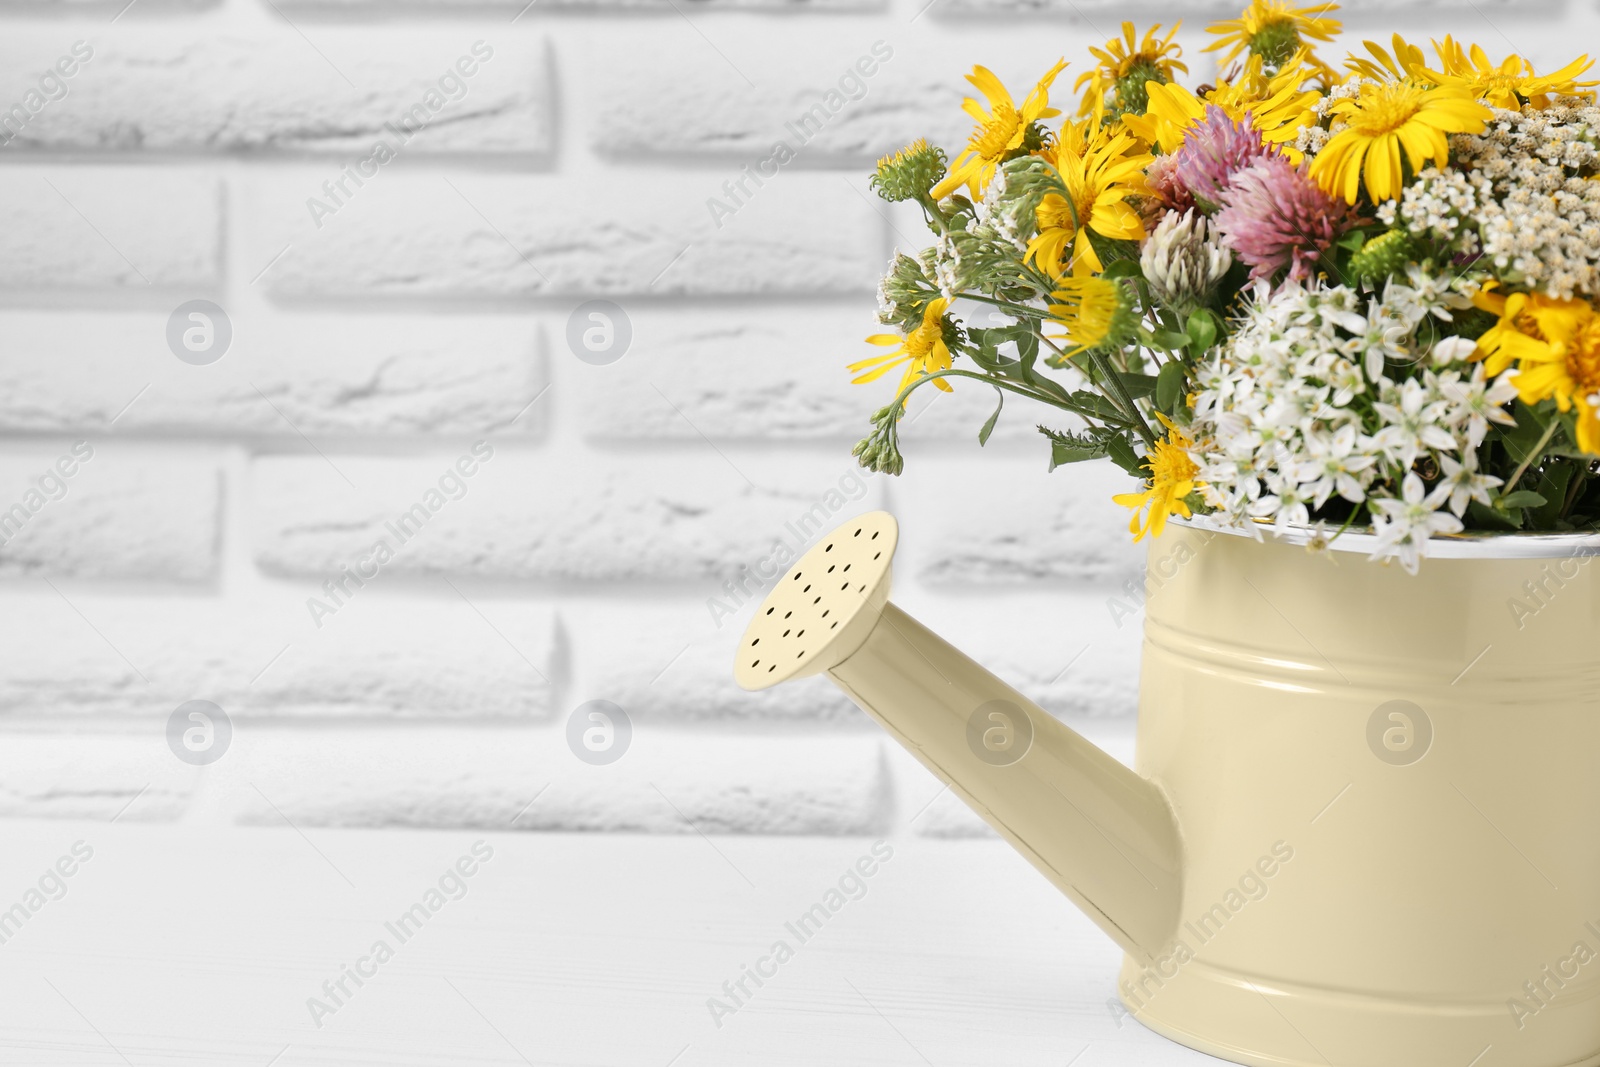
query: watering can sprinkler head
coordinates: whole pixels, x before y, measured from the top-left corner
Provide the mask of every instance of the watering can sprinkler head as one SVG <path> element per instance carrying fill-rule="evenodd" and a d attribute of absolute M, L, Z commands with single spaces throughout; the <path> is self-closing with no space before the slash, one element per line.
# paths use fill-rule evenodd
<path fill-rule="evenodd" d="M 824 673 L 1126 949 L 1143 960 L 1154 959 L 1177 933 L 1180 898 L 1180 846 L 1172 812 L 1161 792 L 913 619 L 889 600 L 891 560 L 898 542 L 898 524 L 886 511 L 861 514 L 820 539 L 801 557 L 759 606 L 738 647 L 734 678 L 746 690 L 765 689 L 791 679 Z"/>
<path fill-rule="evenodd" d="M 755 614 L 743 637 L 735 667 L 736 682 L 745 690 L 764 690 L 787 680 L 821 673 L 850 657 L 872 632 L 889 597 L 890 565 L 898 540 L 898 524 L 890 513 L 879 511 L 861 515 L 816 543 L 777 584 Z"/>

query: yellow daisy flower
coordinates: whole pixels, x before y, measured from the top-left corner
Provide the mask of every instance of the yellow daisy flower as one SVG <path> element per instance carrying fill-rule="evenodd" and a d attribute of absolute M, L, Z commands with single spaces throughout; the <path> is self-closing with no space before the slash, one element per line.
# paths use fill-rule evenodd
<path fill-rule="evenodd" d="M 1127 198 L 1151 194 L 1143 173 L 1154 157 L 1138 151 L 1137 140 L 1122 130 L 1108 130 L 1089 120 L 1064 126 L 1059 143 L 1049 155 L 1068 194 L 1051 193 L 1044 196 L 1035 211 L 1038 232 L 1029 242 L 1023 261 L 1034 263 L 1053 279 L 1067 273 L 1099 273 L 1104 268 L 1089 238 L 1089 230 L 1111 239 L 1139 240 L 1146 236 L 1142 219 Z"/>
<path fill-rule="evenodd" d="M 1051 340 L 1066 340 L 1072 346 L 1063 353 L 1064 359 L 1103 345 L 1117 331 L 1119 318 L 1127 317 L 1127 308 L 1122 288 L 1118 283 L 1101 277 L 1081 276 L 1062 279 L 1058 290 L 1052 294 L 1053 303 L 1048 308 L 1056 323 L 1064 328 L 1064 334 Z"/>
<path fill-rule="evenodd" d="M 948 174 L 931 192 L 934 199 L 943 199 L 965 184 L 973 199 L 980 197 L 995 173 L 997 166 L 1022 146 L 1029 128 L 1036 121 L 1057 116 L 1061 112 L 1048 106 L 1048 94 L 1054 79 L 1067 65 L 1061 59 L 1040 81 L 1018 109 L 998 78 L 984 66 L 976 66 L 967 79 L 987 98 L 988 110 L 971 96 L 964 100 L 963 110 L 978 123 L 965 150 L 952 162 Z"/>
<path fill-rule="evenodd" d="M 1475 303 L 1502 316 L 1499 324 L 1480 339 L 1479 352 L 1487 357 L 1486 372 L 1496 375 L 1515 362 L 1518 371 L 1511 380 L 1523 402 L 1531 405 L 1552 398 L 1561 412 L 1577 411 L 1577 444 L 1585 453 L 1600 454 L 1600 410 L 1593 403 L 1600 393 L 1600 316 L 1587 301 L 1555 298 L 1540 294 L 1516 293 L 1506 297 L 1484 292 Z"/>
<path fill-rule="evenodd" d="M 1165 415 L 1158 412 L 1157 416 L 1167 431 L 1166 439 L 1156 442 L 1153 452 L 1148 453 L 1146 467 L 1152 474 L 1143 492 L 1115 495 L 1112 501 L 1133 510 L 1128 528 L 1136 543 L 1148 534 L 1160 537 L 1171 514 L 1189 518 L 1192 513 L 1184 498 L 1196 489 L 1199 468 L 1189 454 L 1194 445 L 1193 440 Z M 1149 509 L 1147 521 L 1141 522 L 1146 505 Z"/>
<path fill-rule="evenodd" d="M 1171 82 L 1177 72 L 1188 73 L 1188 68 L 1179 58 L 1183 48 L 1172 41 L 1181 26 L 1181 21 L 1162 40 L 1156 37 L 1162 27 L 1156 25 L 1147 32 L 1141 42 L 1137 37 L 1134 22 L 1123 22 L 1123 37 L 1109 39 L 1103 49 L 1090 47 L 1090 53 L 1100 62 L 1098 67 L 1079 76 L 1074 89 L 1081 91 L 1088 86 L 1080 105 L 1079 115 L 1101 114 L 1108 95 L 1126 83 L 1137 88 L 1134 95 L 1142 95 L 1147 81 Z M 1144 110 L 1136 100 L 1122 103 Z"/>
<path fill-rule="evenodd" d="M 1586 54 L 1550 75 L 1536 76 L 1532 64 L 1518 55 L 1509 55 L 1496 67 L 1480 46 L 1473 44 L 1468 51 L 1448 35 L 1442 43 L 1436 41 L 1432 43 L 1441 63 L 1439 72 L 1428 71 L 1430 77 L 1438 84 L 1464 88 L 1476 98 L 1494 107 L 1512 110 L 1519 109 L 1525 100 L 1540 108 L 1546 108 L 1556 96 L 1582 96 L 1593 102 L 1596 94 L 1592 90 L 1600 81 L 1578 81 L 1594 64 Z"/>
<path fill-rule="evenodd" d="M 944 315 L 950 304 L 948 299 L 938 298 L 929 302 L 920 325 L 903 337 L 898 334 L 877 334 L 865 338 L 868 343 L 881 346 L 895 346 L 895 351 L 869 358 L 849 365 L 848 370 L 858 376 L 852 379 L 853 384 L 872 382 L 903 363 L 905 368 L 897 391 L 904 389 L 921 376 L 948 369 L 952 366 L 952 356 L 944 340 Z M 944 392 L 952 392 L 947 380 L 940 378 L 933 381 L 934 386 Z"/>
<path fill-rule="evenodd" d="M 1449 154 L 1448 133 L 1481 133 L 1494 113 L 1474 100 L 1471 93 L 1460 87 L 1430 86 L 1410 77 L 1387 81 L 1362 83 L 1356 96 L 1338 100 L 1329 108 L 1336 121 L 1344 121 L 1344 128 L 1333 135 L 1312 164 L 1310 175 L 1327 192 L 1355 204 L 1364 180 L 1367 192 L 1376 203 L 1399 197 L 1404 179 L 1404 160 L 1416 172 L 1430 159 L 1446 165 Z"/>
<path fill-rule="evenodd" d="M 1330 42 L 1342 29 L 1341 22 L 1324 16 L 1339 8 L 1336 3 L 1325 3 L 1313 7 L 1295 8 L 1279 0 L 1251 0 L 1251 4 L 1238 19 L 1219 21 L 1207 31 L 1221 38 L 1206 47 L 1206 52 L 1227 49 L 1218 66 L 1224 68 L 1246 51 L 1266 60 L 1269 65 L 1280 66 L 1298 53 L 1307 40 Z M 1327 69 L 1313 58 L 1309 65 L 1323 71 Z"/>
<path fill-rule="evenodd" d="M 1300 127 L 1318 121 L 1312 109 L 1322 98 L 1317 90 L 1303 88 L 1309 74 L 1300 55 L 1270 78 L 1263 73 L 1261 57 L 1252 55 L 1241 75 L 1232 81 L 1222 81 L 1203 99 L 1178 83 L 1148 84 L 1149 108 L 1143 116 L 1124 116 L 1123 125 L 1141 139 L 1169 154 L 1183 145 L 1189 127 L 1204 117 L 1206 104 L 1218 105 L 1236 122 L 1251 114 L 1254 127 L 1266 142 L 1274 145 L 1293 163 L 1299 163 L 1303 155 L 1292 146 Z"/>
<path fill-rule="evenodd" d="M 1409 78 L 1428 84 L 1437 84 L 1437 80 L 1427 71 L 1425 57 L 1421 48 L 1408 42 L 1396 32 L 1392 38 L 1393 53 L 1372 41 L 1365 41 L 1364 45 L 1372 59 L 1352 54 L 1346 61 L 1346 66 L 1358 75 L 1380 81 L 1401 80 Z"/>

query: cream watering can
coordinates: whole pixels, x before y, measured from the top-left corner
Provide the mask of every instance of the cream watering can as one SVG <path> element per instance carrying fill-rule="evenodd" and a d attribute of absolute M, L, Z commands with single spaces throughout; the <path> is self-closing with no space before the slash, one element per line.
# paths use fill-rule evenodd
<path fill-rule="evenodd" d="M 741 640 L 735 677 L 748 690 L 823 671 L 1125 949 L 1118 1010 L 1179 1043 L 1241 1064 L 1307 1067 L 1575 1067 L 1600 1064 L 1600 567 L 1589 565 L 1600 539 L 1574 536 L 1477 538 L 1438 542 L 1416 577 L 1348 552 L 1312 556 L 1302 547 L 1176 524 L 1150 547 L 1136 773 L 1104 753 L 895 606 L 887 597 L 898 528 L 892 515 L 873 511 L 825 535 L 776 585 Z M 1335 545 L 1361 547 L 1362 535 L 1345 535 Z"/>

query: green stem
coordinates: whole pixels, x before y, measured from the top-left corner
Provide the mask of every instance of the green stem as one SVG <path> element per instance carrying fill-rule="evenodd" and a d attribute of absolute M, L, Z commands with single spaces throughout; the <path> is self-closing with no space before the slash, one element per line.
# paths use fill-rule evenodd
<path fill-rule="evenodd" d="M 1533 463 L 1542 457 L 1543 451 L 1553 437 L 1559 425 L 1559 419 L 1552 419 L 1541 438 L 1516 469 L 1512 477 L 1502 491 L 1502 495 L 1507 495 L 1512 492 L 1522 476 Z"/>
<path fill-rule="evenodd" d="M 1566 519 L 1579 496 L 1589 475 L 1589 463 L 1574 464 L 1575 470 L 1567 494 L 1559 515 L 1562 520 Z"/>
<path fill-rule="evenodd" d="M 1087 410 L 1063 398 L 1058 398 L 1003 378 L 998 378 L 991 375 L 956 369 L 949 369 L 928 374 L 918 378 L 901 390 L 891 403 L 897 406 L 903 404 L 912 391 L 938 378 L 951 377 L 964 377 L 984 382 L 1050 406 L 1065 410 L 1087 419 L 1105 421 L 1104 416 L 1091 410 Z"/>
<path fill-rule="evenodd" d="M 1105 355 L 1097 350 L 1089 350 L 1090 357 L 1103 376 L 1109 383 L 1109 387 L 1119 405 L 1150 448 L 1154 450 L 1155 438 L 1148 425 L 1139 411 L 1133 398 Z"/>
<path fill-rule="evenodd" d="M 1044 310 L 997 299 L 970 293 L 962 293 L 961 298 L 989 304 L 1012 312 L 1020 316 L 1025 316 L 1042 320 L 1048 320 L 1050 315 Z"/>

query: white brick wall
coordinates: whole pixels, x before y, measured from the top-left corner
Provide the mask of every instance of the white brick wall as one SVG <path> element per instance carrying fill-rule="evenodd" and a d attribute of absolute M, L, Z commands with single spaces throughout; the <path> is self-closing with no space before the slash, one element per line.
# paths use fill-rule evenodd
<path fill-rule="evenodd" d="M 974 442 L 992 396 L 971 387 L 938 399 L 908 427 L 908 475 L 898 482 L 856 474 L 847 452 L 889 387 L 851 387 L 844 369 L 874 326 L 872 283 L 892 247 L 918 238 L 914 218 L 866 195 L 870 159 L 917 134 L 955 143 L 963 72 L 983 61 L 1020 89 L 1061 53 L 1073 60 L 1065 86 L 1121 16 L 1190 19 L 1182 37 L 1202 78 L 1201 23 L 1236 6 L 1064 0 L 739 0 L 682 5 L 650 0 L 511 0 L 491 3 L 249 0 L 0 3 L 0 114 L 19 104 L 0 151 L 0 512 L 19 504 L 26 517 L 0 544 L 0 814 L 106 818 L 690 832 L 868 833 L 903 824 L 937 792 L 836 690 L 818 678 L 752 696 L 734 687 L 728 662 L 754 596 L 731 600 L 724 587 L 792 541 L 787 524 L 835 492 L 852 512 L 888 506 L 904 523 L 897 601 L 1066 717 L 1128 717 L 1135 699 L 1139 620 L 1107 609 L 1140 567 L 1106 468 L 1048 472 L 1026 405 L 1014 401 L 985 453 Z M 1585 44 L 1600 23 L 1592 2 L 1366 0 L 1346 6 L 1355 33 L 1465 36 L 1551 65 Z M 568 750 L 567 716 L 588 700 L 614 701 L 633 720 L 632 746 L 616 764 L 591 767 Z M 169 714 L 195 698 L 224 707 L 235 729 L 229 751 L 207 767 L 179 761 L 165 741 Z M 222 360 L 202 367 L 177 360 L 167 343 L 168 315 L 195 298 L 224 306 L 234 335 Z M 568 349 L 568 316 L 590 298 L 621 304 L 633 336 L 623 359 L 594 367 Z M 975 824 L 944 795 L 912 824 L 924 834 L 969 834 Z M 781 140 L 795 158 L 759 187 L 743 176 Z M 415 537 L 396 538 L 386 525 L 422 501 L 429 516 Z M 93 452 L 58 484 L 48 475 L 80 440 Z M 479 444 L 470 476 L 442 479 Z M 70 55 L 71 77 L 40 80 Z"/>

